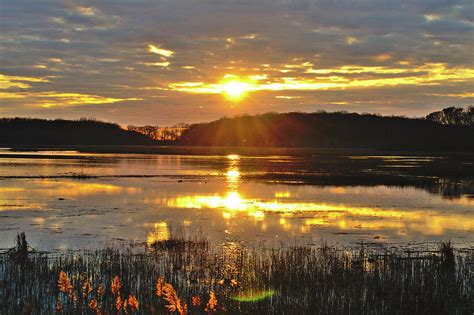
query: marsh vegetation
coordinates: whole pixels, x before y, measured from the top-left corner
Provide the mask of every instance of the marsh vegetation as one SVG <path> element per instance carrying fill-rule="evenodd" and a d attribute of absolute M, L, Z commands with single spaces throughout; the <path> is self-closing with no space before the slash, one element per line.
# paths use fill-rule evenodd
<path fill-rule="evenodd" d="M 318 246 L 297 246 L 268 249 L 247 247 L 237 242 L 229 242 L 216 246 L 201 238 L 177 237 L 147 245 L 134 244 L 91 251 L 86 250 L 51 254 L 36 252 L 28 247 L 24 236 L 19 236 L 17 247 L 0 254 L 0 313 L 5 314 L 18 314 L 22 313 L 49 314 L 54 312 L 84 314 L 109 314 L 122 313 L 161 314 L 165 313 L 186 314 L 238 313 L 247 314 L 311 314 L 384 313 L 467 314 L 473 311 L 473 254 L 456 251 L 450 243 L 443 243 L 437 248 L 423 252 L 384 248 L 372 248 L 362 244 L 358 247 L 346 248 L 329 247 L 322 244 Z"/>

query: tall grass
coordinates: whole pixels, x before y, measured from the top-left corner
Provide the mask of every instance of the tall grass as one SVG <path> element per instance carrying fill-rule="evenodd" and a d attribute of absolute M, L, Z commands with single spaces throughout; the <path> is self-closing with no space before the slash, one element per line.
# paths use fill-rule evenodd
<path fill-rule="evenodd" d="M 72 314 L 133 314 L 208 314 L 217 313 L 268 314 L 372 314 L 399 313 L 448 314 L 473 314 L 473 254 L 458 254 L 448 242 L 431 252 L 406 252 L 394 250 L 358 248 L 312 247 L 297 246 L 288 248 L 268 249 L 248 248 L 236 243 L 214 246 L 204 240 L 178 238 L 156 243 L 151 246 L 137 245 L 49 255 L 33 252 L 19 236 L 19 246 L 0 255 L 0 314 L 50 314 L 55 312 Z"/>

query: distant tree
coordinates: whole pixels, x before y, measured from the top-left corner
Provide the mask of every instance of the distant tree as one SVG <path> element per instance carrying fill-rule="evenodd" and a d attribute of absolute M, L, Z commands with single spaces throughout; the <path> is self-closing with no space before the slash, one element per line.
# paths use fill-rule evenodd
<path fill-rule="evenodd" d="M 458 107 L 452 107 L 444 108 L 443 110 L 434 112 L 427 115 L 426 119 L 440 124 L 447 125 L 470 126 L 474 125 L 474 107 L 471 106 L 465 109 Z"/>
<path fill-rule="evenodd" d="M 182 123 L 169 127 L 164 127 L 147 125 L 143 126 L 137 126 L 129 125 L 126 129 L 140 133 L 152 139 L 160 141 L 176 141 L 181 135 L 189 126 L 189 125 Z"/>
<path fill-rule="evenodd" d="M 98 120 L 94 117 L 82 117 L 78 119 L 80 120 L 78 121 L 86 121 L 97 122 Z"/>

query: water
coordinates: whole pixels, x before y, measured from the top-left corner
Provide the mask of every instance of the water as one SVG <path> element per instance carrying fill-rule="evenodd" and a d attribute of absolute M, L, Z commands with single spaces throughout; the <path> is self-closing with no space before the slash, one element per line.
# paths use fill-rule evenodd
<path fill-rule="evenodd" d="M 212 156 L 94 154 L 72 152 L 14 152 L 0 150 L 0 248 L 12 247 L 16 232 L 25 231 L 32 246 L 44 250 L 59 250 L 97 247 L 117 242 L 139 241 L 148 243 L 169 238 L 172 233 L 201 234 L 216 243 L 234 240 L 266 246 L 278 246 L 282 244 L 327 242 L 331 244 L 351 245 L 362 241 L 375 244 L 418 244 L 450 239 L 459 246 L 472 247 L 474 243 L 474 200 L 472 196 L 472 182 L 468 179 L 459 179 L 455 184 L 437 178 L 438 185 L 417 185 L 408 180 L 412 173 L 403 173 L 405 169 L 421 168 L 444 157 L 382 156 L 245 157 L 236 155 Z M 356 169 L 362 174 L 387 174 L 404 178 L 411 184 L 390 186 L 360 176 L 360 182 L 335 181 L 326 185 L 308 184 L 308 174 L 330 178 L 339 176 L 349 169 Z"/>

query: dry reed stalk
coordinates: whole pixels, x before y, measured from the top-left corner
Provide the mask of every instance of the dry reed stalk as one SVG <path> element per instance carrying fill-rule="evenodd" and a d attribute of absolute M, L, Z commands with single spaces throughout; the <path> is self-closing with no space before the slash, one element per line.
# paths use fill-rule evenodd
<path fill-rule="evenodd" d="M 132 294 L 130 294 L 128 298 L 124 302 L 123 307 L 126 313 L 128 314 L 128 309 L 129 307 L 132 312 L 134 311 L 138 311 L 139 307 L 139 303 L 135 296 Z"/>
<path fill-rule="evenodd" d="M 58 285 L 60 292 L 67 294 L 74 303 L 77 302 L 77 296 L 71 283 L 69 278 L 65 272 L 61 270 L 58 281 Z"/>
<path fill-rule="evenodd" d="M 212 291 L 211 290 L 209 295 L 210 297 L 208 302 L 206 305 L 205 311 L 209 313 L 210 312 L 214 312 L 216 311 L 216 307 L 218 304 L 218 302 L 214 292 Z"/>
<path fill-rule="evenodd" d="M 196 307 L 201 305 L 201 300 L 200 296 L 192 296 L 192 306 Z"/>
<path fill-rule="evenodd" d="M 120 294 L 120 290 L 122 286 L 120 280 L 121 279 L 117 276 L 115 276 L 112 282 L 111 286 L 111 290 L 114 295 Z"/>
<path fill-rule="evenodd" d="M 124 303 L 123 300 L 122 300 L 120 295 L 118 295 L 116 299 L 115 306 L 117 311 L 119 312 L 121 308 L 122 308 Z"/>
<path fill-rule="evenodd" d="M 161 276 L 157 278 L 156 285 L 156 294 L 159 298 L 160 297 L 163 295 L 163 287 L 165 283 L 164 278 Z"/>
<path fill-rule="evenodd" d="M 83 296 L 86 300 L 88 296 L 92 291 L 92 284 L 88 281 L 90 280 L 86 280 L 83 285 L 82 288 L 82 289 Z"/>
<path fill-rule="evenodd" d="M 63 310 L 63 306 L 59 298 L 57 298 L 55 306 L 55 311 L 57 312 L 61 312 Z"/>
<path fill-rule="evenodd" d="M 97 300 L 94 298 L 95 299 L 91 299 L 91 300 L 88 305 L 90 306 L 88 307 L 98 315 L 102 314 L 101 313 L 99 309 Z"/>
<path fill-rule="evenodd" d="M 172 285 L 168 283 L 166 283 L 163 287 L 163 291 L 164 299 L 170 304 L 166 305 L 167 310 L 172 313 L 177 311 L 179 315 L 183 315 L 187 314 L 187 305 L 181 301 Z"/>
<path fill-rule="evenodd" d="M 65 272 L 63 271 L 61 271 L 59 276 L 58 285 L 60 291 L 64 293 L 69 294 L 73 289 L 72 285 L 69 278 Z"/>
<path fill-rule="evenodd" d="M 105 286 L 101 283 L 97 289 L 97 295 L 101 297 L 103 297 L 105 294 Z"/>

